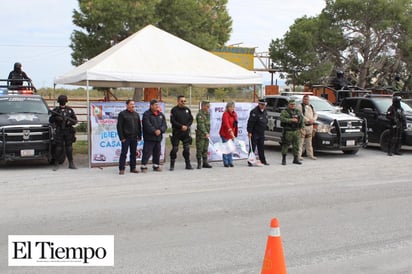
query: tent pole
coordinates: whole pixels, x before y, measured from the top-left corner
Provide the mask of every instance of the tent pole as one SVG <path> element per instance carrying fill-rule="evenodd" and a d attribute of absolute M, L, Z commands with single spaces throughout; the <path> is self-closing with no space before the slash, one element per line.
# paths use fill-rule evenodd
<path fill-rule="evenodd" d="M 56 105 L 56 94 L 55 96 L 56 90 L 56 85 L 54 82 L 53 93 L 53 109 Z"/>
<path fill-rule="evenodd" d="M 88 163 L 90 169 L 91 167 L 91 146 L 90 129 L 90 116 L 89 91 L 89 80 L 87 80 L 86 90 L 87 94 L 87 131 L 88 149 Z"/>
<path fill-rule="evenodd" d="M 192 85 L 189 85 L 189 107 L 191 110 L 192 106 Z"/>

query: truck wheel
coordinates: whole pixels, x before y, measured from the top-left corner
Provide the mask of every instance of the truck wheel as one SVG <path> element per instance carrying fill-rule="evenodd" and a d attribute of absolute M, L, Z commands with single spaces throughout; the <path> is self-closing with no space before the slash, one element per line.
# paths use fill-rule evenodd
<path fill-rule="evenodd" d="M 354 149 L 352 150 L 343 150 L 343 153 L 349 155 L 353 155 L 358 153 L 359 149 Z"/>
<path fill-rule="evenodd" d="M 380 146 L 382 151 L 386 152 L 388 151 L 388 147 L 390 135 L 390 131 L 389 129 L 385 129 L 387 130 L 383 131 L 380 137 Z"/>

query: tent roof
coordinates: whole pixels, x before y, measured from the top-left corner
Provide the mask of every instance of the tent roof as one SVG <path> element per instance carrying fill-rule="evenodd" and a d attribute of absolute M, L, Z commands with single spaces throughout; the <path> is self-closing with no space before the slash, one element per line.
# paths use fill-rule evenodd
<path fill-rule="evenodd" d="M 63 75 L 55 78 L 55 84 L 61 84 L 103 87 L 150 87 L 191 86 L 206 87 L 240 86 L 262 84 L 262 76 L 252 71 L 247 70 L 237 65 L 189 43 L 154 26 L 149 25 L 85 63 L 77 67 Z"/>

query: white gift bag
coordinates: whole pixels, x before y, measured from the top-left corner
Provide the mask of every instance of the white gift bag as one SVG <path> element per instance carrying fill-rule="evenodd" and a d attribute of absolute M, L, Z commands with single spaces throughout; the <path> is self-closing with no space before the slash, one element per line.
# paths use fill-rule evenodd
<path fill-rule="evenodd" d="M 245 153 L 246 154 L 248 154 L 248 150 L 246 148 L 246 142 L 242 140 L 238 140 L 236 137 L 235 141 L 235 145 L 239 147 L 241 151 Z"/>
<path fill-rule="evenodd" d="M 221 151 L 225 154 L 228 154 L 236 152 L 236 146 L 233 140 L 231 139 L 226 142 L 222 142 L 222 146 L 223 150 Z"/>
<path fill-rule="evenodd" d="M 256 155 L 253 150 L 252 147 L 251 141 L 249 138 L 249 149 L 248 160 L 247 160 L 250 165 L 255 166 L 263 166 L 261 162 L 257 159 Z"/>
<path fill-rule="evenodd" d="M 211 139 L 209 137 L 209 147 L 208 149 L 217 155 L 221 157 L 222 157 L 222 149 L 220 143 L 213 143 Z"/>

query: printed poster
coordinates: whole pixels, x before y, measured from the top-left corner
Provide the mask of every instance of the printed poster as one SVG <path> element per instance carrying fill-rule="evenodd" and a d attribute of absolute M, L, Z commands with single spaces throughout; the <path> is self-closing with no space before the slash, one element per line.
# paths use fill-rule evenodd
<path fill-rule="evenodd" d="M 121 149 L 121 143 L 118 136 L 116 127 L 118 114 L 126 108 L 125 102 L 91 102 L 90 107 L 91 119 L 90 124 L 91 130 L 90 134 L 91 146 L 91 166 L 114 165 L 118 165 Z M 144 112 L 150 108 L 150 102 L 135 102 L 135 109 L 139 114 L 141 120 Z M 141 161 L 144 140 L 142 139 L 138 144 L 136 156 L 137 162 Z M 165 157 L 165 133 L 163 135 L 160 161 L 164 161 Z M 164 102 L 159 102 L 160 109 L 164 114 L 165 106 Z M 126 159 L 128 162 L 129 156 L 128 154 Z"/>

